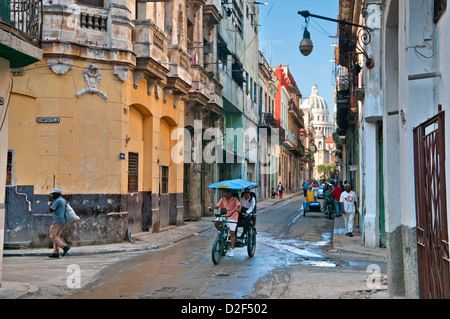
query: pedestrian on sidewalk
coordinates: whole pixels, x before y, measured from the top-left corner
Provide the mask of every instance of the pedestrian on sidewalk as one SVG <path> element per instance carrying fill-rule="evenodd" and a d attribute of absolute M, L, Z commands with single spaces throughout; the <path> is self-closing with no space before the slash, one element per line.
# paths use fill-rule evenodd
<path fill-rule="evenodd" d="M 279 182 L 278 189 L 279 194 L 279 198 L 282 199 L 284 188 L 282 184 L 280 183 L 282 182 Z"/>
<path fill-rule="evenodd" d="M 275 191 L 273 187 L 272 188 L 271 194 L 272 192 L 271 198 L 273 199 L 278 195 Z"/>
<path fill-rule="evenodd" d="M 335 183 L 335 187 L 333 190 L 332 194 L 335 200 L 336 217 L 339 217 L 341 214 L 341 210 L 340 197 L 343 191 L 343 189 L 339 186 L 338 182 Z"/>
<path fill-rule="evenodd" d="M 61 196 L 62 194 L 61 189 L 55 188 L 50 195 L 50 200 L 52 200 L 52 205 L 50 208 L 50 213 L 53 213 L 53 220 L 52 224 L 50 228 L 49 235 L 53 243 L 53 253 L 48 257 L 53 258 L 59 258 L 59 249 L 63 248 L 63 256 L 65 256 L 71 247 L 64 243 L 60 237 L 66 221 L 65 215 L 66 211 L 66 200 Z"/>
<path fill-rule="evenodd" d="M 346 230 L 346 236 L 353 237 L 352 230 L 353 232 L 353 224 L 355 215 L 358 211 L 357 206 L 357 198 L 356 194 L 352 189 L 350 184 L 345 184 L 345 191 L 342 192 L 340 198 L 340 202 Z"/>

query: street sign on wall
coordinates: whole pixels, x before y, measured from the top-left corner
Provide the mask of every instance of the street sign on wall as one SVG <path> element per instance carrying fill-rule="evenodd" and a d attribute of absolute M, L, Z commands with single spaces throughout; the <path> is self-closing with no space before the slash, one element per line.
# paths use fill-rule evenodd
<path fill-rule="evenodd" d="M 60 118 L 58 117 L 39 117 L 36 119 L 37 123 L 60 123 Z"/>

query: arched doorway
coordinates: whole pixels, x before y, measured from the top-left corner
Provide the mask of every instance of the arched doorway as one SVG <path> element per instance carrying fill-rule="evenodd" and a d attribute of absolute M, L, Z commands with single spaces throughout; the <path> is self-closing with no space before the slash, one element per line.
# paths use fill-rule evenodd
<path fill-rule="evenodd" d="M 193 178 L 194 166 L 195 165 L 192 160 L 192 152 L 194 148 L 194 128 L 191 126 L 185 126 L 184 147 L 185 159 L 184 163 L 183 194 L 184 218 L 185 220 L 190 219 L 194 216 L 195 210 L 196 209 L 193 204 L 194 198 L 196 195 Z M 189 135 L 185 134 L 189 131 Z M 186 159 L 190 159 L 187 162 Z"/>
<path fill-rule="evenodd" d="M 152 159 L 152 115 L 146 108 L 141 105 L 131 105 L 129 109 L 128 131 L 125 137 L 125 145 L 127 165 L 127 178 L 126 191 L 128 195 L 127 199 L 128 221 L 128 228 L 133 233 L 135 232 L 148 231 L 152 224 L 151 201 Z"/>
<path fill-rule="evenodd" d="M 177 127 L 176 123 L 172 118 L 165 116 L 160 119 L 160 142 L 159 146 L 160 150 L 159 155 L 159 181 L 160 211 L 160 227 L 162 229 L 171 225 L 177 225 L 177 164 L 171 159 L 171 151 L 177 141 L 171 140 L 172 133 Z"/>

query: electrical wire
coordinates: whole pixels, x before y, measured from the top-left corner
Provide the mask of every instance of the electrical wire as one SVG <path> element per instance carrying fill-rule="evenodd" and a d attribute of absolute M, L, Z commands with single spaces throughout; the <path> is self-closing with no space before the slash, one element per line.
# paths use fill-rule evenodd
<path fill-rule="evenodd" d="M 323 32 L 322 32 L 313 26 L 312 27 L 318 31 L 318 32 L 323 34 L 329 37 L 335 37 L 333 36 L 327 31 L 318 23 L 314 20 L 316 19 L 311 19 L 311 21 L 319 27 Z"/>
<path fill-rule="evenodd" d="M 414 47 L 414 51 L 418 54 L 424 58 L 429 59 L 433 58 L 435 56 L 435 52 L 433 49 L 433 54 L 430 56 L 426 56 L 417 50 L 417 47 Z"/>
<path fill-rule="evenodd" d="M 259 34 L 262 27 L 264 25 L 270 14 L 277 1 L 278 0 L 275 0 L 271 7 L 270 8 L 266 16 L 263 21 L 259 26 L 258 30 L 255 34 L 255 35 L 250 42 L 246 47 L 240 57 L 239 55 L 239 61 L 245 53 L 246 51 L 257 37 L 259 37 Z"/>
<path fill-rule="evenodd" d="M 8 100 L 5 107 L 5 111 L 3 117 L 2 122 L 0 126 L 0 133 L 2 130 L 8 113 L 9 108 L 10 100 L 12 94 L 13 86 L 13 78 L 14 77 L 10 76 L 10 86 Z"/>

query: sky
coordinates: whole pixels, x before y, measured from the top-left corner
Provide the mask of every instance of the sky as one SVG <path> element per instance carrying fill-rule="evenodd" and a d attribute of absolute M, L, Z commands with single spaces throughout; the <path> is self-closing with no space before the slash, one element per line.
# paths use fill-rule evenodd
<path fill-rule="evenodd" d="M 295 80 L 302 94 L 304 100 L 310 96 L 312 85 L 317 83 L 320 96 L 327 102 L 330 112 L 334 107 L 334 82 L 333 78 L 334 62 L 334 43 L 337 41 L 329 36 L 336 36 L 338 23 L 316 18 L 311 18 L 308 27 L 314 47 L 312 53 L 306 57 L 299 52 L 299 44 L 302 39 L 306 20 L 297 12 L 307 10 L 313 14 L 336 19 L 339 12 L 339 0 L 257 0 L 269 5 L 259 5 L 259 48 L 264 54 L 266 59 L 272 66 L 287 65 Z M 270 41 L 272 41 L 271 48 L 272 54 L 270 54 Z"/>

